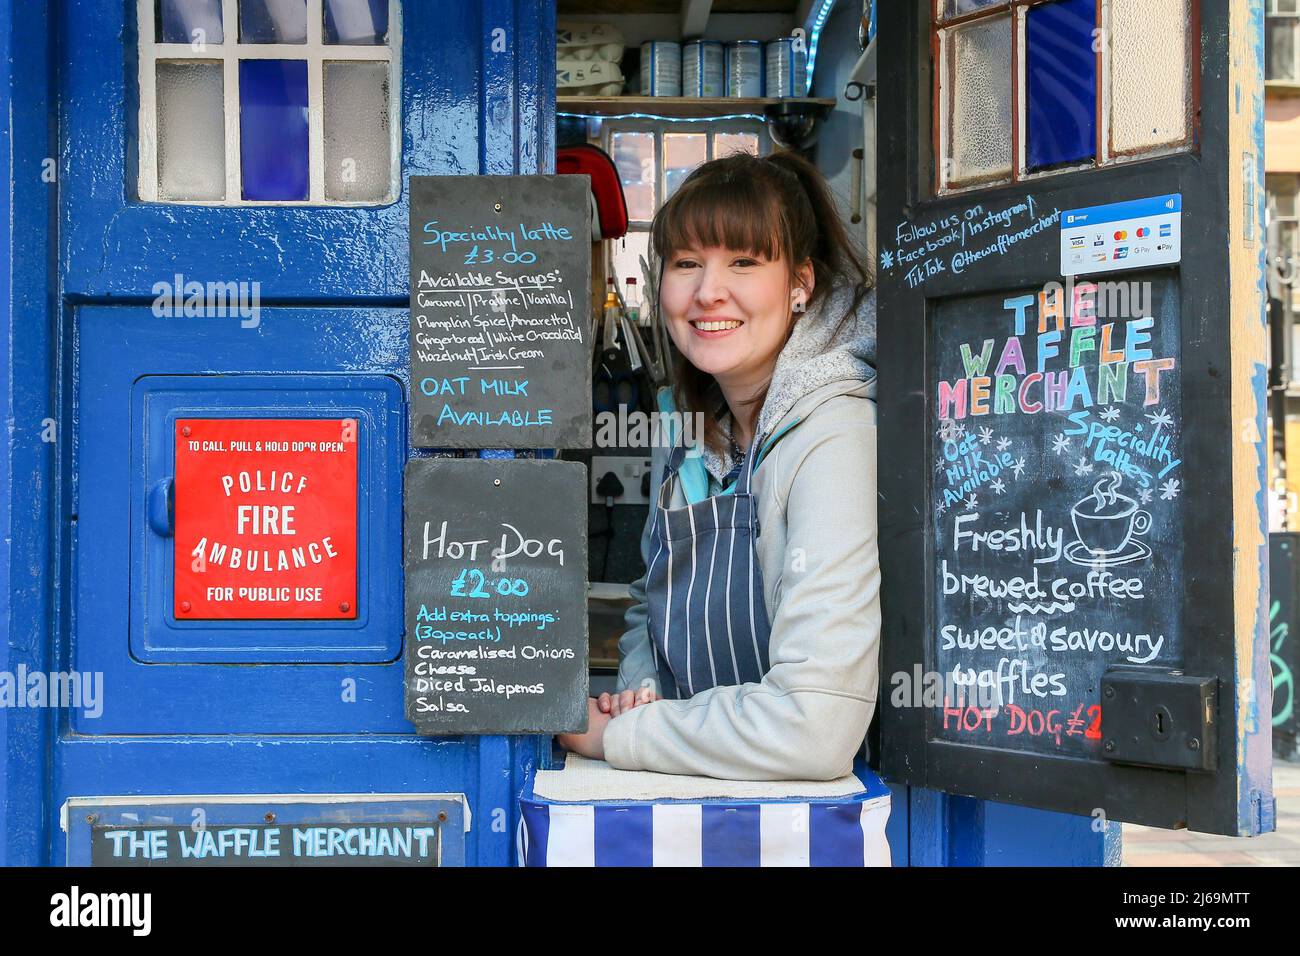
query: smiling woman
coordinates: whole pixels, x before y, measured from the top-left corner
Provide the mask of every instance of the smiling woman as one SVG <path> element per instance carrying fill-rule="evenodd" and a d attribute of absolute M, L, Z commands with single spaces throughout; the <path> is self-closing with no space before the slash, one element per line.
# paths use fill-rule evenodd
<path fill-rule="evenodd" d="M 630 588 L 635 599 L 620 646 L 619 692 L 590 701 L 588 733 L 561 736 L 562 745 L 620 768 L 754 780 L 833 779 L 848 774 L 876 708 L 880 620 L 875 498 L 874 300 L 865 268 L 847 239 L 826 184 L 814 167 L 793 153 L 778 153 L 765 159 L 741 153 L 703 164 L 685 180 L 655 218 L 651 236 L 661 267 L 658 303 L 677 356 L 676 390 L 659 394 L 663 412 L 700 413 L 705 425 L 702 443 L 656 450 L 651 472 L 661 480 L 641 541 L 646 574 Z"/>

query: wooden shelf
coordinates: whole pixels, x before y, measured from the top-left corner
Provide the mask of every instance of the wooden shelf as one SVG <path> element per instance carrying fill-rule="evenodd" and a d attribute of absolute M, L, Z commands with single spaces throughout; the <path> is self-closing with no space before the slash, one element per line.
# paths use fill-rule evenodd
<path fill-rule="evenodd" d="M 558 95 L 557 112 L 597 117 L 621 116 L 631 114 L 644 114 L 685 119 L 702 119 L 735 114 L 762 115 L 765 107 L 783 102 L 798 102 L 818 104 L 832 109 L 837 101 L 832 98 L 735 98 L 657 97 L 633 96 L 596 97 Z"/>

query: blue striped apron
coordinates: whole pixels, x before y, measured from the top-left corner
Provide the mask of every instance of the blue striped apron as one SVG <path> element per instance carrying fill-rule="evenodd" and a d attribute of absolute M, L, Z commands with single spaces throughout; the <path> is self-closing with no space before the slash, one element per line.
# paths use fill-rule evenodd
<path fill-rule="evenodd" d="M 755 544 L 760 531 L 756 501 L 751 491 L 753 470 L 788 426 L 762 447 L 756 436 L 734 485 L 720 494 L 670 510 L 673 485 L 688 451 L 680 441 L 674 447 L 660 485 L 652 530 L 653 554 L 647 573 L 648 626 L 663 698 L 687 698 L 712 687 L 759 682 L 769 668 L 768 649 L 770 626 L 764 601 L 763 581 Z"/>

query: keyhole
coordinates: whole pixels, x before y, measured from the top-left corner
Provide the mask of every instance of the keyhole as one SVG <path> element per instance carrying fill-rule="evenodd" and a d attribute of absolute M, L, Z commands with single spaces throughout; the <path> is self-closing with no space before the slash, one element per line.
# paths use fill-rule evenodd
<path fill-rule="evenodd" d="M 1153 735 L 1159 739 L 1164 739 L 1168 737 L 1171 729 L 1172 721 L 1172 717 L 1166 708 L 1162 706 L 1157 708 L 1153 714 L 1153 722 L 1152 727 Z"/>

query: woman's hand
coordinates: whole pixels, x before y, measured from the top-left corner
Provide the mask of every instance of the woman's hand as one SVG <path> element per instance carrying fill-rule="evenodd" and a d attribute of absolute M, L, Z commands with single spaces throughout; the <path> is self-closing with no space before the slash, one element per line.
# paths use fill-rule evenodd
<path fill-rule="evenodd" d="M 557 738 L 561 746 L 566 749 L 592 759 L 604 760 L 603 736 L 606 727 L 612 718 L 600 710 L 596 698 L 589 698 L 588 732 L 580 734 L 558 734 Z"/>
<path fill-rule="evenodd" d="M 660 699 L 651 687 L 643 687 L 638 690 L 629 689 L 614 694 L 602 693 L 597 700 L 597 705 L 600 711 L 615 717 L 636 707 Z"/>

